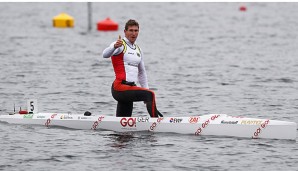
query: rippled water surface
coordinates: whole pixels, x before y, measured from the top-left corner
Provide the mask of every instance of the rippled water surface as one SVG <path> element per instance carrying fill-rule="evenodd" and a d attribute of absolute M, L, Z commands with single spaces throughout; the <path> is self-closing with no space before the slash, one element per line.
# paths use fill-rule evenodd
<path fill-rule="evenodd" d="M 87 110 L 95 114 L 115 115 L 116 103 L 109 92 L 114 75 L 110 60 L 101 58 L 103 49 L 121 34 L 126 21 L 132 17 L 140 22 L 140 34 L 137 42 L 143 49 L 150 87 L 156 91 L 158 109 L 166 116 L 187 116 L 214 113 L 225 113 L 235 116 L 244 116 L 258 118 L 266 118 L 298 122 L 298 48 L 298 19 L 298 3 L 93 3 L 92 24 L 93 28 L 91 32 L 87 32 L 87 3 L 0 3 L 0 90 L 1 104 L 0 113 L 5 114 L 12 111 L 14 104 L 25 107 L 27 98 L 38 99 L 40 112 L 63 112 L 82 113 Z M 34 171 L 47 170 L 261 170 L 298 170 L 298 147 L 296 141 L 273 140 L 259 140 L 219 137 L 199 137 L 190 135 L 137 133 L 133 134 L 123 134 L 107 131 L 77 130 L 58 128 L 48 128 L 36 126 L 13 125 L 0 123 L 0 170 L 30 170 Z M 56 29 L 52 27 L 52 18 L 61 12 L 65 12 L 75 17 L 75 27 L 71 29 Z M 98 32 L 95 27 L 97 22 L 109 17 L 120 25 L 119 32 Z M 144 103 L 135 103 L 134 116 L 146 115 Z M 248 11 L 242 12 L 238 10 L 241 5 L 245 5 Z"/>

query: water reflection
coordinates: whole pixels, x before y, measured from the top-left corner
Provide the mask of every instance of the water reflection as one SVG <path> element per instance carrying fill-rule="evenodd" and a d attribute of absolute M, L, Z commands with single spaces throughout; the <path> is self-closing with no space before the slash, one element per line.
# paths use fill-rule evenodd
<path fill-rule="evenodd" d="M 129 147 L 130 148 L 137 145 L 139 143 L 152 143 L 157 142 L 156 138 L 154 134 L 149 132 L 147 133 L 142 132 L 144 133 L 136 132 L 138 133 L 130 132 L 124 132 L 126 133 L 122 133 L 108 134 L 108 138 L 110 139 L 112 143 L 108 145 L 111 147 L 120 149 Z"/>
<path fill-rule="evenodd" d="M 111 147 L 117 148 L 121 149 L 127 147 L 125 146 L 129 145 L 129 142 L 134 141 L 132 140 L 136 137 L 134 137 L 133 133 L 120 133 L 116 134 L 109 134 L 109 138 L 111 139 L 113 143 L 112 142 Z"/>

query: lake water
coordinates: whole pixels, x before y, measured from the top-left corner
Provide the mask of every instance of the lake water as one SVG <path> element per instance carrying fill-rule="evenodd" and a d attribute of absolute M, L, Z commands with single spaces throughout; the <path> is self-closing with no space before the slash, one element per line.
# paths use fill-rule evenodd
<path fill-rule="evenodd" d="M 94 114 L 115 115 L 116 101 L 111 97 L 110 87 L 115 77 L 110 60 L 102 58 L 102 51 L 123 32 L 125 22 L 132 17 L 140 22 L 140 34 L 137 42 L 143 50 L 150 88 L 155 89 L 158 109 L 166 116 L 188 116 L 215 113 L 225 113 L 230 115 L 272 119 L 298 122 L 298 19 L 298 3 L 171 3 L 92 3 L 92 31 L 88 33 L 87 3 L 0 3 L 0 95 L 1 103 L 0 114 L 6 114 L 13 111 L 14 103 L 17 108 L 26 106 L 26 99 L 38 99 L 40 112 L 63 112 L 82 113 L 87 110 Z M 121 134 L 109 131 L 76 130 L 35 126 L 13 125 L 0 123 L 0 170 L 28 170 L 32 171 L 53 170 L 208 170 L 298 170 L 298 146 L 296 141 L 248 139 L 170 134 Z M 75 27 L 71 29 L 57 29 L 52 27 L 52 18 L 64 11 L 75 18 Z M 97 32 L 96 23 L 106 18 L 107 16 L 119 24 L 119 32 Z M 135 103 L 133 116 L 148 116 L 144 103 Z M 238 10 L 243 4 L 247 7 L 246 13 Z"/>

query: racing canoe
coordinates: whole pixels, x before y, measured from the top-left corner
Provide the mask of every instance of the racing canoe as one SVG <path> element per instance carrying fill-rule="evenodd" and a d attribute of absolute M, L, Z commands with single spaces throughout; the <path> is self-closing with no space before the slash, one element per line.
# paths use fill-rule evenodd
<path fill-rule="evenodd" d="M 297 124 L 293 122 L 265 119 L 238 117 L 231 116 L 224 114 L 211 114 L 198 116 L 178 117 L 165 117 L 161 118 L 139 117 L 119 117 L 103 115 L 96 115 L 86 116 L 83 114 L 48 113 L 47 113 L 37 113 L 33 114 L 24 114 L 0 115 L 0 121 L 15 124 L 20 124 L 41 125 L 47 127 L 52 127 L 56 126 L 77 129 L 108 130 L 119 132 L 144 131 L 169 133 L 190 134 L 198 136 L 203 136 L 207 135 L 214 136 L 224 136 L 235 137 L 252 138 L 281 139 L 296 140 L 297 128 Z"/>

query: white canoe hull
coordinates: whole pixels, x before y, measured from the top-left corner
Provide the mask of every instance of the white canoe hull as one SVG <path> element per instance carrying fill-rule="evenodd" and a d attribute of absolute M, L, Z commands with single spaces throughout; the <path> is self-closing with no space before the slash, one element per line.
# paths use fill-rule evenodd
<path fill-rule="evenodd" d="M 184 117 L 168 117 L 160 118 L 138 117 L 125 117 L 127 118 L 100 115 L 86 116 L 78 114 L 44 113 L 40 113 L 36 114 L 30 114 L 22 115 L 18 114 L 12 115 L 0 115 L 0 121 L 9 123 L 18 124 L 43 125 L 43 126 L 50 127 L 56 126 L 77 129 L 109 130 L 119 132 L 141 131 L 160 132 L 187 134 L 191 134 L 199 136 L 203 135 L 218 136 L 225 136 L 249 138 L 287 139 L 292 140 L 296 140 L 297 130 L 297 123 L 292 122 L 264 119 L 249 118 L 241 117 L 234 117 L 223 114 L 214 114 L 198 116 Z"/>

